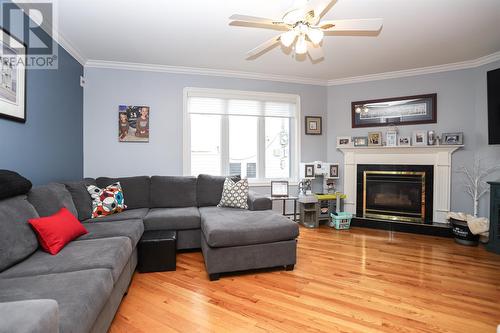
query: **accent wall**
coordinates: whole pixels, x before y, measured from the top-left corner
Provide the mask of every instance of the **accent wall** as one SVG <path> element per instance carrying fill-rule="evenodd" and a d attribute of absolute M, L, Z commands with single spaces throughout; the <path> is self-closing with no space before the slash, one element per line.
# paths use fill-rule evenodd
<path fill-rule="evenodd" d="M 31 69 L 26 72 L 26 123 L 20 123 L 0 118 L 0 169 L 8 169 L 18 172 L 29 179 L 35 184 L 42 184 L 54 181 L 80 179 L 83 175 L 83 90 L 80 85 L 79 79 L 83 72 L 83 66 L 59 46 L 58 55 L 58 70 L 40 69 Z"/>

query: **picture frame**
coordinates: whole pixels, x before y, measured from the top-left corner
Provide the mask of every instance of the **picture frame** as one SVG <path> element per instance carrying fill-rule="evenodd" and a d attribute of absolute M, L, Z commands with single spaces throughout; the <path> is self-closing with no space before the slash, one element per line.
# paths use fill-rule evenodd
<path fill-rule="evenodd" d="M 429 94 L 379 99 L 359 101 L 352 102 L 351 106 L 352 128 L 375 127 L 383 127 L 394 124 L 399 126 L 404 125 L 437 123 L 437 93 Z"/>
<path fill-rule="evenodd" d="M 353 138 L 353 143 L 355 147 L 366 146 L 368 146 L 368 137 L 364 136 L 358 136 Z"/>
<path fill-rule="evenodd" d="M 421 130 L 419 131 L 415 131 L 413 132 L 412 143 L 413 146 L 418 146 L 427 145 L 427 131 L 423 131 Z"/>
<path fill-rule="evenodd" d="M 305 134 L 308 135 L 322 135 L 322 117 L 320 116 L 306 116 L 305 119 Z"/>
<path fill-rule="evenodd" d="M 352 137 L 346 136 L 339 136 L 341 137 L 337 137 L 337 147 L 345 147 L 352 146 Z"/>
<path fill-rule="evenodd" d="M 339 164 L 337 163 L 331 163 L 329 166 L 329 177 L 327 178 L 334 179 L 339 179 Z"/>
<path fill-rule="evenodd" d="M 407 147 L 411 146 L 411 137 L 407 136 L 400 136 L 398 140 L 398 145 L 403 147 Z"/>
<path fill-rule="evenodd" d="M 381 146 L 382 144 L 382 132 L 369 132 L 368 135 L 368 145 L 371 146 Z"/>
<path fill-rule="evenodd" d="M 149 142 L 150 130 L 150 106 L 119 105 L 118 110 L 118 138 L 119 142 Z"/>
<path fill-rule="evenodd" d="M 454 133 L 443 133 L 441 137 L 441 144 L 444 145 L 463 145 L 463 132 L 456 132 Z"/>
<path fill-rule="evenodd" d="M 289 185 L 288 181 L 271 181 L 271 196 L 274 197 L 288 197 L 289 195 Z"/>
<path fill-rule="evenodd" d="M 304 178 L 315 178 L 315 165 L 313 164 L 305 164 L 304 170 Z"/>
<path fill-rule="evenodd" d="M 386 146 L 390 147 L 394 147 L 397 146 L 398 142 L 397 137 L 397 132 L 395 131 L 390 131 L 386 132 Z"/>
<path fill-rule="evenodd" d="M 26 44 L 10 34 L 7 30 L 0 28 L 0 41 L 2 49 L 0 53 L 0 69 L 2 76 L 0 83 L 0 118 L 11 120 L 18 122 L 25 123 L 26 121 L 26 55 L 27 46 Z"/>

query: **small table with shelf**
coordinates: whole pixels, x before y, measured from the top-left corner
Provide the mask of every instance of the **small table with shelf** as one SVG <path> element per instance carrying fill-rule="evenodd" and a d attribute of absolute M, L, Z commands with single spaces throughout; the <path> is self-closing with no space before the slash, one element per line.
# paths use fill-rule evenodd
<path fill-rule="evenodd" d="M 283 207 L 282 211 L 282 215 L 288 217 L 292 217 L 291 219 L 296 222 L 297 210 L 297 203 L 298 197 L 294 196 L 268 196 L 268 197 L 274 204 L 274 201 L 282 201 L 282 205 Z M 289 213 L 286 212 L 286 202 L 289 201 L 293 201 L 293 207 L 294 205 L 293 214 Z"/>

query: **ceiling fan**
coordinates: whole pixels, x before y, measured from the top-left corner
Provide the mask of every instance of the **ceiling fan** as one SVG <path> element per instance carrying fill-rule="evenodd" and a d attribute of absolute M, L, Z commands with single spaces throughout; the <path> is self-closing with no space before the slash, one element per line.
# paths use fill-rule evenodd
<path fill-rule="evenodd" d="M 281 20 L 276 20 L 258 17 L 235 14 L 230 17 L 230 25 L 235 25 L 251 27 L 259 27 L 287 31 L 261 44 L 247 53 L 247 59 L 258 57 L 280 42 L 284 47 L 288 48 L 293 47 L 294 53 L 300 55 L 308 53 L 313 62 L 325 58 L 321 45 L 325 33 L 329 33 L 340 32 L 344 34 L 359 34 L 365 32 L 379 32 L 384 21 L 380 18 L 370 19 L 334 20 L 327 20 L 319 21 L 326 13 L 338 0 L 297 0 L 295 6 L 284 14 Z"/>

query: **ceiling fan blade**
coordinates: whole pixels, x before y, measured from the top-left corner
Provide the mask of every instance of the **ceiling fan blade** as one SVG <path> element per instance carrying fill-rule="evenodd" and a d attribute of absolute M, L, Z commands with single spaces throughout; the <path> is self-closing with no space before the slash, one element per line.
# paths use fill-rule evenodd
<path fill-rule="evenodd" d="M 329 32 L 344 32 L 375 31 L 375 32 L 380 30 L 383 24 L 383 19 L 377 18 L 373 19 L 362 19 L 340 20 L 329 20 L 321 21 L 317 26 L 324 31 Z"/>
<path fill-rule="evenodd" d="M 314 15 L 309 21 L 309 23 L 313 24 L 317 24 L 320 20 L 326 13 L 337 1 L 338 0 L 310 0 L 306 5 L 306 9 L 305 13 L 307 13 L 311 11 L 311 9 L 314 13 Z"/>
<path fill-rule="evenodd" d="M 280 36 L 279 35 L 261 44 L 255 48 L 247 52 L 247 59 L 250 58 L 255 58 L 259 56 L 263 53 L 267 51 L 272 47 L 276 45 L 279 41 Z"/>
<path fill-rule="evenodd" d="M 322 47 L 319 45 L 314 45 L 313 43 L 308 41 L 308 52 L 310 57 L 313 62 L 320 60 L 324 58 L 324 53 Z"/>
<path fill-rule="evenodd" d="M 234 21 L 244 23 L 262 24 L 267 25 L 278 25 L 283 24 L 283 22 L 266 18 L 251 16 L 235 14 L 229 17 L 230 21 Z"/>

